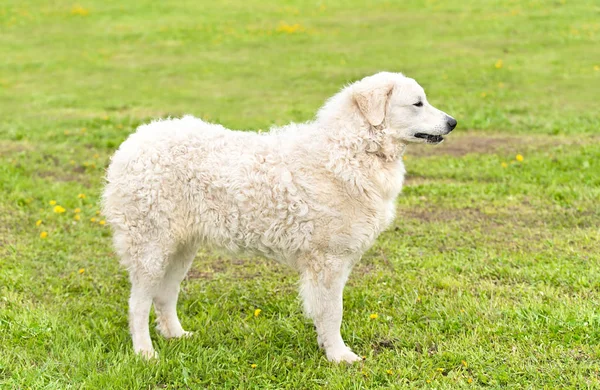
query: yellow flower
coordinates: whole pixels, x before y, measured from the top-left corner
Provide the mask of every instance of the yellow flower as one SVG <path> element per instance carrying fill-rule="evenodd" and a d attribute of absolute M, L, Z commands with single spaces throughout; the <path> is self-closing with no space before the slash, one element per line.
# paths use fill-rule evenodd
<path fill-rule="evenodd" d="M 467 367 L 468 365 L 466 361 L 464 360 L 461 361 L 461 362 L 464 367 Z"/>
<path fill-rule="evenodd" d="M 426 383 L 431 383 L 431 381 L 432 380 L 428 379 L 427 378 Z"/>
<path fill-rule="evenodd" d="M 472 378 L 468 378 L 467 381 L 469 384 L 473 382 L 473 379 Z"/>
<path fill-rule="evenodd" d="M 40 238 L 44 239 L 47 238 L 48 234 L 48 233 L 44 231 L 40 233 Z"/>
<path fill-rule="evenodd" d="M 402 157 L 405 162 L 407 160 L 407 156 L 405 155 L 402 156 Z"/>
<path fill-rule="evenodd" d="M 109 116 L 108 115 L 104 115 L 102 119 L 107 120 L 109 120 Z"/>
<path fill-rule="evenodd" d="M 89 220 L 92 222 L 95 222 L 96 220 L 97 219 L 93 217 Z"/>
<path fill-rule="evenodd" d="M 520 162 L 521 162 L 525 159 L 524 158 L 522 155 L 518 154 L 516 156 L 516 160 Z"/>
<path fill-rule="evenodd" d="M 74 15 L 83 16 L 87 16 L 89 13 L 89 11 L 81 6 L 79 5 L 75 5 L 71 10 L 71 14 Z"/>
<path fill-rule="evenodd" d="M 85 269 L 83 268 L 79 269 L 78 272 L 79 274 L 83 274 L 85 271 Z"/>
<path fill-rule="evenodd" d="M 370 314 L 369 318 L 372 319 L 376 319 L 378 318 L 378 314 L 377 313 L 374 313 Z"/>
<path fill-rule="evenodd" d="M 283 32 L 289 34 L 300 32 L 304 31 L 304 29 L 301 25 L 297 23 L 293 25 L 288 25 L 288 24 L 284 22 L 280 22 L 280 23 L 276 30 L 278 32 Z"/>
<path fill-rule="evenodd" d="M 78 221 L 80 220 L 80 215 L 78 214 L 77 213 L 74 217 L 75 220 Z"/>
<path fill-rule="evenodd" d="M 38 227 L 42 224 L 42 220 L 37 220 L 36 223 L 37 228 Z"/>
<path fill-rule="evenodd" d="M 55 213 L 63 213 L 67 210 L 66 209 L 59 205 L 56 205 L 53 209 Z"/>
<path fill-rule="evenodd" d="M 442 368 L 437 368 L 438 373 L 439 372 L 443 372 L 445 370 Z"/>
<path fill-rule="evenodd" d="M 75 161 L 74 160 L 70 160 L 69 162 L 71 165 L 75 165 Z"/>
<path fill-rule="evenodd" d="M 82 193 L 81 193 L 76 196 L 80 199 L 85 199 L 86 197 L 86 195 Z"/>
<path fill-rule="evenodd" d="M 93 158 L 97 159 L 98 157 L 99 159 L 99 153 L 98 155 L 97 153 L 93 155 Z"/>
<path fill-rule="evenodd" d="M 593 69 L 596 71 L 600 71 L 600 66 L 599 65 L 595 65 Z"/>
<path fill-rule="evenodd" d="M 481 92 L 480 96 L 482 97 L 486 97 L 487 96 L 486 92 Z"/>
<path fill-rule="evenodd" d="M 393 371 L 391 369 L 387 369 L 389 370 L 386 370 L 386 373 L 390 375 L 393 375 Z"/>
<path fill-rule="evenodd" d="M 95 214 L 97 215 L 101 215 L 99 214 L 101 213 L 98 209 Z"/>
<path fill-rule="evenodd" d="M 56 205 L 57 202 L 54 200 L 50 200 L 49 203 L 51 205 Z"/>
<path fill-rule="evenodd" d="M 501 165 L 503 168 L 507 168 L 508 166 L 509 165 L 505 162 L 502 162 Z"/>
<path fill-rule="evenodd" d="M 257 364 L 251 364 L 251 368 L 256 368 L 257 366 Z"/>
<path fill-rule="evenodd" d="M 254 312 L 254 317 L 258 317 L 260 314 L 262 310 L 260 309 L 256 309 Z"/>
<path fill-rule="evenodd" d="M 80 213 L 81 211 L 81 209 L 79 208 L 77 208 L 73 211 L 76 213 Z"/>
<path fill-rule="evenodd" d="M 100 225 L 105 225 L 105 220 L 102 220 L 98 222 Z"/>
<path fill-rule="evenodd" d="M 500 58 L 495 64 L 495 68 L 499 69 L 503 67 L 503 62 Z"/>

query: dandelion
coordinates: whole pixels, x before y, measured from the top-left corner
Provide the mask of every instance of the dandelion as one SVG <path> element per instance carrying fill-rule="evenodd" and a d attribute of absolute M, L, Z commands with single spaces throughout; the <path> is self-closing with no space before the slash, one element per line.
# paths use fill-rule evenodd
<path fill-rule="evenodd" d="M 79 221 L 80 220 L 80 216 L 81 215 L 77 214 L 74 216 L 74 220 Z"/>
<path fill-rule="evenodd" d="M 467 381 L 470 385 L 473 381 L 473 379 L 472 378 L 468 378 Z"/>
<path fill-rule="evenodd" d="M 468 365 L 466 361 L 464 360 L 461 361 L 461 362 L 464 367 L 467 367 Z"/>
<path fill-rule="evenodd" d="M 73 211 L 76 213 L 80 213 L 81 211 L 81 209 L 79 208 L 77 208 Z"/>
<path fill-rule="evenodd" d="M 258 317 L 260 314 L 262 310 L 260 309 L 256 309 L 254 312 L 254 317 Z"/>
<path fill-rule="evenodd" d="M 600 66 L 598 65 L 596 65 L 592 68 L 596 71 L 600 71 Z"/>
<path fill-rule="evenodd" d="M 90 220 L 90 222 L 95 222 L 96 220 L 96 218 L 92 217 Z"/>
<path fill-rule="evenodd" d="M 54 200 L 50 200 L 49 203 L 51 205 L 56 205 L 57 202 Z"/>
<path fill-rule="evenodd" d="M 288 24 L 284 22 L 280 22 L 280 23 L 276 30 L 277 32 L 281 32 L 289 34 L 300 32 L 304 31 L 304 29 L 301 25 L 297 23 L 293 25 L 288 25 Z"/>
<path fill-rule="evenodd" d="M 251 368 L 253 368 L 253 369 L 257 367 L 257 364 L 251 364 Z"/>
<path fill-rule="evenodd" d="M 502 168 L 507 168 L 508 166 L 509 165 L 505 162 L 502 162 L 501 164 Z"/>
<path fill-rule="evenodd" d="M 80 5 L 76 5 L 71 9 L 71 13 L 72 15 L 83 16 L 87 16 L 89 13 L 89 11 L 81 6 Z"/>
<path fill-rule="evenodd" d="M 57 213 L 63 213 L 67 210 L 65 208 L 59 205 L 56 205 L 53 209 L 54 212 Z"/>
<path fill-rule="evenodd" d="M 42 220 L 37 220 L 35 224 L 36 224 L 36 227 L 38 227 L 42 224 Z"/>
<path fill-rule="evenodd" d="M 85 269 L 83 268 L 79 269 L 78 272 L 79 274 L 83 274 L 85 271 Z"/>
<path fill-rule="evenodd" d="M 75 165 L 75 161 L 73 160 L 71 160 L 69 161 L 70 165 Z"/>
<path fill-rule="evenodd" d="M 100 215 L 101 212 L 98 210 L 94 213 L 97 215 Z"/>
<path fill-rule="evenodd" d="M 517 161 L 521 162 L 525 159 L 524 158 L 521 154 L 517 154 L 515 158 Z"/>
<path fill-rule="evenodd" d="M 44 239 L 47 238 L 48 234 L 46 231 L 44 231 L 40 233 L 40 238 Z"/>
<path fill-rule="evenodd" d="M 103 119 L 107 121 L 109 120 L 109 116 L 108 115 L 104 115 L 102 119 Z"/>
<path fill-rule="evenodd" d="M 86 195 L 82 193 L 78 194 L 77 198 L 81 199 L 85 199 L 86 197 Z"/>
<path fill-rule="evenodd" d="M 441 373 L 445 370 L 442 368 L 437 368 L 437 371 Z"/>
<path fill-rule="evenodd" d="M 426 383 L 431 383 L 431 381 L 432 380 L 428 379 L 427 378 Z"/>
<path fill-rule="evenodd" d="M 98 222 L 99 224 L 103 226 L 103 224 L 104 226 L 106 222 L 105 221 L 105 220 L 102 220 Z"/>
<path fill-rule="evenodd" d="M 376 319 L 378 318 L 378 314 L 377 313 L 374 313 L 370 314 L 369 318 L 372 319 Z"/>
<path fill-rule="evenodd" d="M 393 375 L 393 371 L 391 369 L 387 369 L 389 370 L 386 370 L 386 373 L 389 375 Z"/>
<path fill-rule="evenodd" d="M 405 162 L 407 160 L 407 156 L 405 155 L 403 155 L 402 158 Z"/>
<path fill-rule="evenodd" d="M 503 67 L 503 62 L 500 58 L 499 60 L 497 60 L 495 64 L 495 68 L 499 69 Z"/>

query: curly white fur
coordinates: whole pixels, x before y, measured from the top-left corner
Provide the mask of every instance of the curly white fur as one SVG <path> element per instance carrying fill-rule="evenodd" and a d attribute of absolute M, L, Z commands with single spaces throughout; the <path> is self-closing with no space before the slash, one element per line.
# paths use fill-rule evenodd
<path fill-rule="evenodd" d="M 342 291 L 352 267 L 395 217 L 395 197 L 400 193 L 405 172 L 401 156 L 408 142 L 425 142 L 421 134 L 438 135 L 449 133 L 449 117 L 426 102 L 424 92 L 416 82 L 400 74 L 382 72 L 348 86 L 328 101 L 311 123 L 289 125 L 263 134 L 235 131 L 188 116 L 182 118 L 157 121 L 142 126 L 124 142 L 113 157 L 107 173 L 107 183 L 103 196 L 103 211 L 114 232 L 114 245 L 123 265 L 128 269 L 132 285 L 130 301 L 130 327 L 135 351 L 147 357 L 155 356 L 149 335 L 148 318 L 152 301 L 157 314 L 158 329 L 166 338 L 186 335 L 175 312 L 179 286 L 200 246 L 220 247 L 233 252 L 250 251 L 290 265 L 301 274 L 301 292 L 306 314 L 314 320 L 320 345 L 330 360 L 352 362 L 360 359 L 345 344 L 340 334 L 342 315 Z M 417 100 L 425 104 L 417 107 Z"/>

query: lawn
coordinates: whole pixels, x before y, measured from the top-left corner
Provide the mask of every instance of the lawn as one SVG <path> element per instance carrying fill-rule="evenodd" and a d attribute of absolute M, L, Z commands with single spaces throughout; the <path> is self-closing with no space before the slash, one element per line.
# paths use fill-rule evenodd
<path fill-rule="evenodd" d="M 364 388 L 600 388 L 600 149 L 598 92 L 600 88 L 600 4 L 597 0 L 465 1 L 453 0 L 268 2 L 257 0 L 217 2 L 183 1 L 59 1 L 2 0 L 0 14 L 0 388 L 140 388 L 255 388 L 259 389 Z M 128 278 L 111 249 L 110 232 L 98 210 L 104 171 L 114 150 L 140 124 L 160 116 L 190 114 L 237 129 L 260 130 L 294 121 L 310 120 L 324 101 L 346 83 L 381 70 L 400 71 L 418 80 L 426 89 L 431 103 L 456 117 L 460 125 L 443 145 L 411 147 L 406 154 L 407 184 L 398 202 L 398 218 L 354 270 L 345 292 L 343 337 L 366 360 L 352 366 L 330 364 L 318 348 L 312 324 L 302 316 L 294 272 L 264 259 L 222 255 L 208 251 L 199 253 L 181 294 L 179 312 L 184 327 L 196 333 L 191 339 L 167 341 L 151 333 L 161 359 L 147 364 L 132 353 L 127 326 Z"/>

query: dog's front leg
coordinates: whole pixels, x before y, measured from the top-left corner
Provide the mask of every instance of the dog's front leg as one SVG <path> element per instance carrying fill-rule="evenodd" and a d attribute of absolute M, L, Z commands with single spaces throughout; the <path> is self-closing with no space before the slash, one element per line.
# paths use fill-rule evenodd
<path fill-rule="evenodd" d="M 342 320 L 343 304 L 343 290 L 351 267 L 339 259 L 327 259 L 324 263 L 316 262 L 303 272 L 300 289 L 303 300 L 305 312 L 309 318 L 313 319 L 317 333 L 319 346 L 324 348 L 328 360 L 335 362 L 346 362 L 351 363 L 362 359 L 346 346 L 341 336 L 340 329 Z"/>

